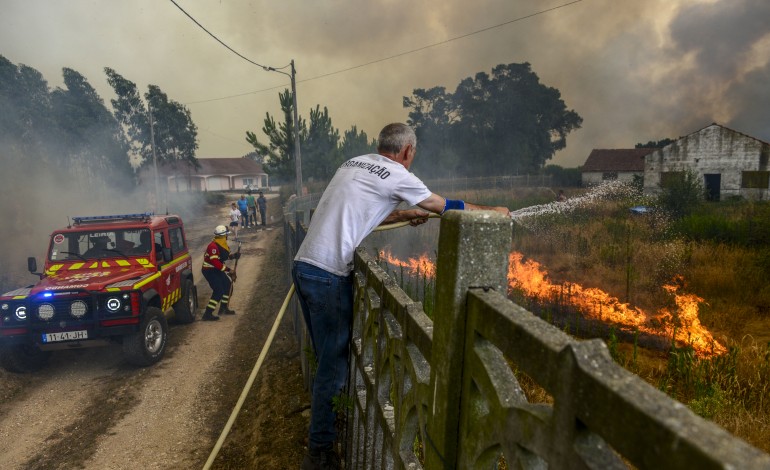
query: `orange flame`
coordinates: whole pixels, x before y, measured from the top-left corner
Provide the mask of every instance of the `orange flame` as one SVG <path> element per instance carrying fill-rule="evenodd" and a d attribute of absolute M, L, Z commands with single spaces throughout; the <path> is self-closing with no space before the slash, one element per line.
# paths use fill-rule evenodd
<path fill-rule="evenodd" d="M 698 317 L 699 309 L 698 305 L 704 299 L 692 294 L 679 294 L 677 283 L 682 284 L 682 278 L 675 279 L 673 284 L 662 286 L 666 291 L 673 295 L 677 308 L 674 313 L 665 308 L 656 315 L 650 315 L 637 307 L 633 307 L 597 288 L 584 288 L 578 284 L 567 282 L 560 285 L 554 284 L 549 281 L 545 270 L 536 262 L 532 260 L 523 261 L 523 254 L 516 252 L 511 252 L 508 279 L 510 287 L 520 289 L 528 296 L 544 299 L 566 297 L 566 302 L 578 308 L 586 318 L 591 318 L 635 328 L 642 332 L 659 336 L 663 334 L 669 336 L 673 334 L 678 342 L 691 345 L 698 355 L 703 356 L 726 353 L 726 348 L 716 341 L 713 336 L 700 322 Z"/>
<path fill-rule="evenodd" d="M 405 262 L 393 256 L 389 250 L 381 250 L 379 254 L 381 259 L 394 266 L 405 268 L 410 275 L 415 276 L 419 275 L 431 278 L 435 277 L 435 264 L 425 253 L 416 258 L 410 256 Z"/>
<path fill-rule="evenodd" d="M 617 324 L 636 329 L 640 332 L 658 336 L 673 336 L 679 343 L 691 345 L 699 356 L 707 356 L 726 353 L 726 348 L 716 341 L 711 333 L 701 324 L 698 316 L 699 306 L 705 300 L 693 294 L 678 293 L 683 280 L 679 276 L 672 284 L 664 285 L 663 289 L 673 296 L 677 308 L 673 312 L 666 308 L 661 309 L 656 315 L 651 315 L 638 308 L 623 302 L 598 288 L 587 288 L 575 283 L 554 284 L 548 278 L 547 272 L 536 262 L 532 260 L 524 261 L 522 253 L 512 252 L 509 258 L 509 266 L 508 279 L 509 287 L 519 289 L 526 295 L 538 299 L 564 299 L 563 303 L 572 305 L 581 311 L 584 317 Z M 388 251 L 382 250 L 380 254 L 381 259 L 392 265 L 405 268 L 410 275 L 435 276 L 435 263 L 424 254 L 416 258 L 411 257 L 404 261 L 395 257 Z"/>

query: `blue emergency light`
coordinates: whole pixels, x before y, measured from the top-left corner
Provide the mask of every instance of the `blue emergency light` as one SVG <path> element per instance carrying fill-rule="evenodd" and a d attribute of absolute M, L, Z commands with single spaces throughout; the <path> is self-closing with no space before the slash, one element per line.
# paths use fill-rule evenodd
<path fill-rule="evenodd" d="M 152 212 L 144 212 L 146 213 L 123 214 L 114 215 L 92 216 L 83 216 L 73 217 L 74 224 L 81 224 L 87 222 L 109 221 L 112 220 L 140 219 L 145 219 L 149 218 L 155 214 Z"/>

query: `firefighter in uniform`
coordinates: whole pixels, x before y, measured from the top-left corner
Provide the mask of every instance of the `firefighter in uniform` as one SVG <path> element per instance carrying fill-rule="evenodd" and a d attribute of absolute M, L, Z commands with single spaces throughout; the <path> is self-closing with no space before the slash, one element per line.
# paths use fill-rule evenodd
<path fill-rule="evenodd" d="M 213 239 L 207 248 L 203 258 L 202 273 L 212 288 L 213 292 L 202 317 L 203 321 L 212 321 L 219 320 L 219 316 L 213 314 L 219 305 L 218 314 L 236 314 L 228 306 L 231 283 L 235 280 L 235 272 L 224 264 L 229 259 L 236 259 L 240 257 L 240 252 L 231 256 L 229 247 L 227 243 L 228 228 L 223 225 L 219 225 L 215 229 Z"/>

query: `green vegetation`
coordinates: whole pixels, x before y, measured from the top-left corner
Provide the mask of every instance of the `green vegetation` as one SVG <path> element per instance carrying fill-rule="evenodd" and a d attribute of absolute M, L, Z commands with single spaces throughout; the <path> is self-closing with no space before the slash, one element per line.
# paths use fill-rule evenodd
<path fill-rule="evenodd" d="M 375 141 L 370 139 L 364 131 L 359 131 L 355 125 L 343 132 L 341 140 L 339 130 L 333 127 L 332 120 L 325 106 L 322 111 L 319 104 L 314 109 L 311 108 L 309 124 L 298 115 L 299 138 L 303 168 L 303 178 L 311 180 L 328 181 L 342 162 L 352 157 L 373 152 L 375 148 Z M 278 95 L 282 113 L 282 120 L 278 121 L 267 112 L 261 131 L 267 136 L 267 144 L 260 141 L 255 132 L 246 131 L 246 141 L 254 147 L 255 160 L 263 164 L 274 182 L 283 181 L 292 181 L 295 176 L 295 134 L 293 115 L 293 96 L 288 89 Z"/>
<path fill-rule="evenodd" d="M 460 81 L 453 93 L 440 86 L 427 89 L 415 89 L 410 97 L 404 97 L 403 106 L 409 110 L 408 123 L 416 129 L 420 158 L 415 159 L 414 170 L 417 174 L 422 170 L 439 177 L 461 174 L 467 176 L 509 175 L 534 173 L 540 170 L 556 151 L 565 148 L 567 134 L 581 127 L 582 119 L 574 110 L 568 109 L 557 89 L 543 85 L 529 63 L 498 64 L 489 73 L 479 72 Z"/>
<path fill-rule="evenodd" d="M 668 195 L 650 199 L 631 191 L 566 213 L 541 215 L 532 227 L 514 223 L 514 250 L 543 265 L 552 284 L 565 286 L 553 299 L 535 299 L 515 290 L 510 296 L 518 303 L 574 336 L 604 338 L 613 360 L 691 408 L 695 412 L 763 450 L 770 451 L 770 283 L 770 202 L 730 201 L 715 203 L 698 198 L 684 211 L 668 205 Z M 637 328 L 578 321 L 584 314 L 570 302 L 575 286 L 594 287 L 647 313 L 651 331 L 643 332 Z M 671 338 L 691 323 L 672 293 L 661 288 L 667 284 L 676 287 L 678 294 L 697 296 L 698 319 L 716 341 L 698 351 L 690 339 Z M 553 201 L 543 193 L 518 191 L 514 195 L 489 190 L 450 195 L 492 205 L 505 205 L 513 209 Z M 393 277 L 412 298 L 428 300 L 436 286 L 421 276 L 412 276 L 389 265 Z M 531 402 L 551 402 L 551 398 L 531 380 L 519 372 L 515 373 Z M 641 203 L 653 209 L 645 214 L 633 214 L 628 209 Z M 718 344 L 724 346 L 726 353 L 711 355 Z M 697 186 L 689 185 L 689 190 L 698 192 Z"/>
<path fill-rule="evenodd" d="M 570 214 L 542 218 L 536 232 L 521 228 L 514 230 L 514 249 L 546 266 L 553 283 L 568 282 L 598 288 L 653 315 L 666 309 L 674 313 L 669 320 L 675 328 L 683 327 L 678 308 L 670 296 L 661 294 L 661 285 L 669 283 L 678 284 L 681 293 L 693 294 L 705 300 L 698 304 L 700 321 L 727 350 L 725 354 L 710 356 L 698 353 L 692 345 L 671 341 L 668 349 L 642 349 L 637 342 L 640 333 L 622 339 L 613 328 L 603 335 L 612 356 L 617 362 L 688 406 L 694 411 L 765 451 L 770 451 L 770 288 L 767 281 L 770 270 L 770 203 L 735 201 L 713 203 L 693 199 L 685 205 L 672 203 L 671 194 L 665 194 L 653 201 L 632 198 L 605 202 Z M 642 202 L 656 207 L 650 214 L 632 215 L 627 208 Z M 689 184 L 685 175 L 675 192 L 693 194 L 699 191 L 697 185 Z M 544 318 L 565 317 L 558 307 L 541 313 Z M 595 331 L 580 331 L 581 336 L 595 336 Z"/>

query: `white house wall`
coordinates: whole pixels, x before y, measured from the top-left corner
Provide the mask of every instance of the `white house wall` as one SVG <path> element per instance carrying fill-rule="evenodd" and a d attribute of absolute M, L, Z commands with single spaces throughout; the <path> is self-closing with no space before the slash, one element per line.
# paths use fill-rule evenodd
<path fill-rule="evenodd" d="M 718 125 L 711 125 L 650 154 L 645 157 L 644 187 L 647 192 L 656 192 L 660 190 L 661 172 L 678 172 L 690 170 L 701 176 L 701 182 L 706 174 L 721 174 L 720 193 L 722 197 L 742 195 L 747 196 L 749 191 L 741 191 L 742 171 L 767 171 L 768 145 L 756 139 Z M 765 155 L 763 160 L 762 155 L 763 150 Z"/>
<path fill-rule="evenodd" d="M 226 190 L 230 189 L 230 178 L 227 176 L 209 176 L 206 181 L 206 187 L 208 191 Z"/>
<path fill-rule="evenodd" d="M 582 172 L 582 186 L 589 186 L 602 183 L 604 182 L 604 172 Z M 643 174 L 643 172 L 617 172 L 617 177 L 615 180 L 629 183 L 633 182 L 635 176 L 641 177 Z"/>

